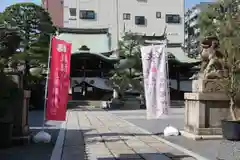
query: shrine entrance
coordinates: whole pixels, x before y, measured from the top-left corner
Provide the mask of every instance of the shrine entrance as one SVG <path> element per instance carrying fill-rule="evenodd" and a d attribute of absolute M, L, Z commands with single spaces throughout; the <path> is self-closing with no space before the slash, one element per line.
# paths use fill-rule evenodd
<path fill-rule="evenodd" d="M 72 99 L 75 100 L 108 100 L 111 98 L 112 94 L 112 88 L 109 79 L 111 76 L 110 71 L 114 69 L 114 65 L 117 61 L 116 59 L 110 58 L 107 55 L 112 53 L 107 53 L 101 54 L 103 53 L 78 52 L 80 53 L 76 53 L 72 54 L 71 61 L 71 88 Z"/>
<path fill-rule="evenodd" d="M 108 100 L 112 95 L 112 91 L 110 90 L 106 90 L 100 89 L 91 85 L 86 82 L 81 82 L 80 84 L 72 87 L 73 92 L 72 93 L 72 99 L 75 100 Z"/>

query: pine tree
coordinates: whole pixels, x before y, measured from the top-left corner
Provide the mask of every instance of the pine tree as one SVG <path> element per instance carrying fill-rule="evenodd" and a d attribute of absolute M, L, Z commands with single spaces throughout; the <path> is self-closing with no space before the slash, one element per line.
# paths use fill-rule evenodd
<path fill-rule="evenodd" d="M 142 36 L 136 33 L 129 32 L 125 32 L 122 38 L 119 42 L 119 54 L 120 60 L 118 65 L 116 65 L 116 69 L 113 71 L 113 75 L 111 78 L 112 81 L 115 89 L 116 89 L 118 93 L 123 94 L 126 90 L 130 89 L 135 90 L 142 92 L 143 92 L 143 88 L 141 84 L 142 69 L 142 65 L 141 54 L 140 48 L 144 41 L 143 42 Z"/>
<path fill-rule="evenodd" d="M 55 34 L 55 28 L 48 13 L 40 6 L 33 3 L 17 3 L 6 8 L 3 14 L 4 23 L 5 23 L 9 26 L 13 27 L 17 27 L 21 41 L 19 50 L 18 54 L 15 54 L 13 58 L 15 60 L 19 63 L 22 63 L 25 67 L 24 72 L 24 88 L 28 87 L 28 77 L 30 77 L 30 69 L 33 67 L 45 67 L 48 59 L 48 51 L 50 39 L 51 34 Z"/>
<path fill-rule="evenodd" d="M 20 38 L 16 29 L 17 28 L 10 28 L 7 26 L 3 24 L 0 24 L 0 66 L 1 64 L 0 69 L 2 72 L 3 70 L 6 65 L 8 61 L 9 57 L 13 56 L 16 52 L 16 51 L 20 44 Z"/>

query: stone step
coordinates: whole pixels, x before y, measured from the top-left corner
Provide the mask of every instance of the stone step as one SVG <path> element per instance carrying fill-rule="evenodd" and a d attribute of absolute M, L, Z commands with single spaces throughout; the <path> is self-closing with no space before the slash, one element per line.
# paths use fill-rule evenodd
<path fill-rule="evenodd" d="M 68 107 L 72 108 L 70 107 L 73 106 L 77 106 L 75 105 L 84 106 L 88 106 L 101 107 L 102 105 L 102 101 L 96 101 L 82 100 L 70 100 L 68 103 Z"/>

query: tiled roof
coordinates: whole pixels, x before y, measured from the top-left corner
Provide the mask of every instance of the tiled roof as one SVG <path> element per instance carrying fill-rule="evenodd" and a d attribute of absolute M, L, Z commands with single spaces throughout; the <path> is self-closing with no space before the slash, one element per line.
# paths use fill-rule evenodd
<path fill-rule="evenodd" d="M 60 33 L 67 33 L 82 34 L 105 34 L 109 33 L 108 28 L 91 29 L 73 28 L 59 28 L 58 31 Z"/>
<path fill-rule="evenodd" d="M 181 48 L 166 48 L 166 50 L 169 56 L 173 58 L 171 59 L 173 59 L 181 63 L 196 63 L 200 62 L 200 60 L 191 58 L 188 57 Z"/>
<path fill-rule="evenodd" d="M 67 33 L 60 33 L 57 37 L 60 39 L 64 40 L 68 42 L 72 43 L 72 54 L 77 53 L 79 52 L 79 48 L 84 45 L 86 45 L 89 49 L 90 47 L 90 52 L 97 53 L 108 52 L 110 51 L 110 47 L 109 43 L 110 39 L 109 40 L 108 34 L 85 34 Z"/>

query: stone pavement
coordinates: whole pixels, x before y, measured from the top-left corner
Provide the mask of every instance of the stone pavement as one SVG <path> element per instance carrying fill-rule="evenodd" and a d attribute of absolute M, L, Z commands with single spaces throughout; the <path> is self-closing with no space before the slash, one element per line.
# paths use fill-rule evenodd
<path fill-rule="evenodd" d="M 87 159 L 92 160 L 157 160 L 178 160 L 182 159 L 187 160 L 194 160 L 191 156 L 185 154 L 176 149 L 171 147 L 157 139 L 157 136 L 144 133 L 137 127 L 132 125 L 112 114 L 106 111 L 86 108 L 81 107 L 75 109 L 69 110 L 67 116 L 65 137 L 63 147 L 62 156 L 61 160 L 83 160 Z"/>
<path fill-rule="evenodd" d="M 217 156 L 221 159 L 228 160 L 236 160 L 236 157 L 236 156 L 240 157 L 240 142 L 237 142 L 234 144 L 228 141 L 218 140 L 217 139 L 213 140 L 201 140 L 197 141 L 187 138 L 183 136 L 176 136 L 164 137 L 161 133 L 159 137 L 169 142 L 182 147 L 195 153 L 206 159 L 212 160 L 216 160 Z M 171 107 L 169 110 L 169 116 L 160 119 L 156 119 L 146 120 L 146 110 L 132 110 L 120 111 L 114 110 L 116 111 L 109 111 L 113 114 L 149 132 L 154 133 L 159 133 L 163 132 L 164 128 L 170 125 L 175 127 L 180 130 L 184 130 L 184 108 Z M 212 147 L 205 147 L 210 146 Z M 240 160 L 240 158 L 237 159 Z"/>

